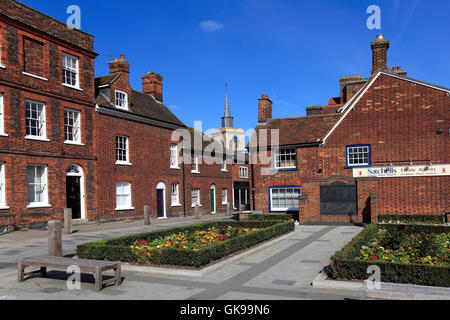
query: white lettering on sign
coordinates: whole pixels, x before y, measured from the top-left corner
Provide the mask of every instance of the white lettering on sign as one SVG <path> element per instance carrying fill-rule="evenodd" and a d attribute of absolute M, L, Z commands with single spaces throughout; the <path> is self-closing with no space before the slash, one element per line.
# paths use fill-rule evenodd
<path fill-rule="evenodd" d="M 376 177 L 380 178 L 393 177 L 409 177 L 432 176 L 450 176 L 450 164 L 441 165 L 405 166 L 381 167 L 357 168 L 353 169 L 353 178 L 364 177 Z"/>

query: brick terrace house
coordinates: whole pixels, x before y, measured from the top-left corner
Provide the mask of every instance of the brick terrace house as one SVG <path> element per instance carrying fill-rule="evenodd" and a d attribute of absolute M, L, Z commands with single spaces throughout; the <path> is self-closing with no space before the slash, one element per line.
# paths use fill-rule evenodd
<path fill-rule="evenodd" d="M 204 212 L 213 213 L 226 212 L 226 204 L 231 200 L 231 172 L 226 169 L 221 158 L 212 162 L 203 157 L 205 149 L 212 143 L 211 138 L 187 126 L 172 113 L 163 103 L 163 76 L 152 72 L 143 75 L 143 92 L 134 91 L 129 84 L 130 66 L 123 55 L 109 63 L 111 74 L 95 79 L 97 104 L 95 117 L 96 151 L 98 158 L 98 171 L 95 177 L 95 184 L 99 191 L 96 195 L 98 210 L 97 216 L 89 218 L 105 221 L 142 218 L 144 205 L 149 205 L 153 216 L 163 218 L 194 214 L 195 205 L 199 204 Z M 182 139 L 173 133 L 180 129 Z M 201 143 L 194 145 L 196 139 Z"/>
<path fill-rule="evenodd" d="M 69 30 L 67 25 L 13 0 L 1 0 L 0 5 L 0 228 L 10 227 L 27 228 L 31 225 L 51 219 L 62 219 L 64 207 L 73 207 L 74 218 L 84 218 L 94 214 L 96 210 L 94 177 L 95 163 L 94 147 L 95 141 L 91 130 L 95 106 L 94 83 L 94 60 L 97 55 L 93 50 L 93 36 L 78 30 Z"/>
<path fill-rule="evenodd" d="M 372 44 L 373 58 L 372 75 L 366 80 L 359 75 L 340 78 L 340 97 L 330 99 L 328 105 L 307 107 L 307 117 L 272 119 L 272 103 L 266 94 L 259 100 L 258 123 L 253 140 L 261 135 L 265 130 L 279 129 L 279 144 L 271 145 L 266 152 L 251 146 L 252 156 L 264 153 L 273 159 L 273 164 L 254 166 L 255 198 L 256 209 L 277 213 L 289 212 L 298 213 L 300 222 L 375 222 L 378 214 L 417 214 L 421 213 L 442 214 L 450 205 L 450 89 L 407 77 L 406 72 L 399 67 L 389 68 L 387 62 L 388 41 L 381 34 Z"/>

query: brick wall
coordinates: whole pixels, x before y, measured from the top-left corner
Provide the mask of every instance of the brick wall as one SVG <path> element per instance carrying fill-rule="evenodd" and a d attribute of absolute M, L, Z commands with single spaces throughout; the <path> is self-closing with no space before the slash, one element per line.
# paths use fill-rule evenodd
<path fill-rule="evenodd" d="M 92 131 L 94 106 L 94 59 L 96 54 L 91 51 L 93 47 L 93 37 L 75 30 L 70 30 L 62 23 L 14 1 L 6 0 L 0 3 L 0 42 L 2 46 L 2 66 L 0 70 L 0 91 L 3 95 L 4 109 L 4 130 L 7 136 L 0 136 L 0 161 L 5 163 L 5 180 L 7 209 L 0 209 L 0 225 L 8 225 L 12 228 L 28 228 L 31 223 L 45 221 L 55 218 L 62 219 L 63 211 L 66 206 L 66 169 L 74 163 L 82 167 L 85 177 L 85 204 L 87 216 L 92 216 L 96 213 L 94 176 L 95 172 L 94 137 Z M 32 164 L 46 165 L 48 172 L 48 198 L 50 207 L 36 208 L 27 208 L 27 166 Z M 25 110 L 25 102 L 28 98 L 45 104 L 46 138 L 50 141 L 38 141 L 26 139 Z M 81 111 L 81 145 L 64 144 L 64 107 Z M 62 86 L 62 52 L 67 52 L 79 58 L 80 90 Z"/>
<path fill-rule="evenodd" d="M 313 147 L 297 148 L 298 171 L 279 172 L 274 175 L 260 176 L 260 165 L 255 171 L 256 209 L 269 210 L 268 197 L 268 187 L 280 185 L 300 185 L 307 198 L 301 205 L 301 216 L 304 222 L 332 221 L 349 222 L 349 217 L 320 217 L 320 185 L 327 185 L 340 180 L 347 183 L 356 183 L 358 195 L 358 214 L 357 221 L 376 221 L 376 215 L 370 215 L 370 209 L 377 214 L 392 213 L 414 214 L 419 213 L 440 213 L 450 207 L 449 193 L 450 185 L 450 177 L 426 177 L 363 179 L 353 179 L 351 168 L 346 168 L 346 146 L 361 144 L 371 145 L 372 166 L 384 166 L 393 161 L 395 165 L 407 165 L 411 159 L 414 164 L 426 164 L 430 161 L 436 164 L 450 163 L 450 142 L 448 130 L 450 119 L 450 97 L 446 92 L 381 74 L 348 115 L 327 140 L 323 147 Z M 371 194 L 377 196 L 377 201 L 371 204 Z M 438 128 L 444 131 L 441 135 L 437 134 Z"/>

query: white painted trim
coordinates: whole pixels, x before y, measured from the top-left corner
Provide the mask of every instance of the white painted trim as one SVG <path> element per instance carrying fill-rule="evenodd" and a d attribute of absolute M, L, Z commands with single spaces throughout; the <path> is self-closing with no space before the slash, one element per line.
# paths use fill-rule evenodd
<path fill-rule="evenodd" d="M 163 219 L 167 218 L 167 210 L 166 205 L 167 207 L 166 194 L 166 186 L 164 182 L 159 182 L 157 186 L 157 190 L 163 190 L 163 200 L 164 206 L 163 204 L 164 210 L 164 216 L 162 217 L 158 217 L 159 219 Z M 157 213 L 158 215 L 158 212 Z"/>
<path fill-rule="evenodd" d="M 83 145 L 85 144 L 76 142 L 70 141 L 64 141 L 64 144 L 70 145 L 83 146 L 85 146 Z"/>
<path fill-rule="evenodd" d="M 115 165 L 116 164 L 117 165 L 128 166 L 132 166 L 132 163 L 128 162 L 116 161 Z"/>
<path fill-rule="evenodd" d="M 22 72 L 23 75 L 38 79 L 46 81 L 48 81 L 48 79 L 44 77 L 42 77 L 32 74 L 26 72 Z"/>
<path fill-rule="evenodd" d="M 341 109 L 343 110 L 347 109 L 346 110 L 344 114 L 328 133 L 322 141 L 322 144 L 324 144 L 328 138 L 335 130 L 346 117 L 348 115 L 355 105 L 372 85 L 382 72 L 378 72 L 378 74 L 374 77 L 361 94 L 358 94 L 352 97 L 352 99 L 347 103 L 348 104 Z M 352 101 L 357 95 L 358 97 L 356 100 Z"/>
<path fill-rule="evenodd" d="M 6 69 L 6 66 L 4 64 L 0 64 L 0 68 Z"/>
<path fill-rule="evenodd" d="M 85 177 L 83 168 L 79 165 L 75 164 L 68 167 L 75 166 L 79 169 L 80 173 L 79 174 L 73 173 L 67 173 L 66 171 L 66 177 L 71 176 L 80 177 L 80 194 L 81 216 L 81 220 L 86 219 L 86 206 Z M 66 191 L 66 198 L 67 196 L 67 189 Z"/>
<path fill-rule="evenodd" d="M 62 83 L 62 86 L 66 87 L 80 91 L 85 91 L 79 87 L 73 86 L 66 84 Z"/>
<path fill-rule="evenodd" d="M 135 208 L 133 207 L 119 207 L 114 210 L 116 211 L 126 211 L 135 210 Z"/>
<path fill-rule="evenodd" d="M 46 142 L 50 142 L 50 140 L 49 139 L 35 136 L 25 136 L 25 139 L 28 140 L 39 141 Z"/>
<path fill-rule="evenodd" d="M 52 205 L 43 203 L 35 203 L 27 205 L 27 208 L 48 208 L 52 207 Z"/>
<path fill-rule="evenodd" d="M 434 85 L 425 83 L 418 80 L 417 81 L 412 79 L 403 77 L 393 74 L 382 71 L 379 72 L 384 75 L 389 76 L 402 80 L 408 81 L 420 85 L 428 87 L 450 93 L 450 89 L 445 89 L 441 87 L 435 86 Z"/>

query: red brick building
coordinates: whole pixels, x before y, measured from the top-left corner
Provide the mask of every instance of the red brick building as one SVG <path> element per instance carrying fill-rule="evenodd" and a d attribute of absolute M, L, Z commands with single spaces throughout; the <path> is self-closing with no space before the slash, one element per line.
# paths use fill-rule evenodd
<path fill-rule="evenodd" d="M 71 30 L 63 23 L 58 21 L 20 3 L 10 0 L 1 0 L 0 5 L 0 185 L 0 228 L 27 228 L 34 223 L 56 218 L 62 219 L 64 208 L 71 204 L 78 219 L 96 214 L 94 174 L 96 158 L 94 152 L 95 142 L 92 127 L 95 106 L 94 83 L 94 60 L 97 55 L 93 50 L 93 36 L 78 30 Z"/>
<path fill-rule="evenodd" d="M 195 204 L 199 204 L 204 212 L 211 213 L 225 212 L 227 203 L 231 200 L 231 173 L 223 165 L 223 156 L 218 154 L 216 159 L 215 153 L 208 157 L 206 148 L 212 143 L 211 138 L 192 128 L 188 127 L 173 114 L 163 103 L 163 77 L 155 73 L 148 73 L 143 76 L 143 92 L 132 90 L 129 83 L 130 65 L 122 56 L 109 63 L 110 74 L 96 79 L 96 110 L 95 121 L 97 165 L 98 170 L 94 181 L 99 191 L 95 194 L 98 207 L 97 216 L 88 218 L 106 221 L 128 219 L 142 219 L 144 206 L 149 205 L 153 216 L 164 218 L 194 214 Z M 180 129 L 180 135 L 175 134 Z"/>
<path fill-rule="evenodd" d="M 249 146 L 254 156 L 265 154 L 272 163 L 256 165 L 254 174 L 256 209 L 277 213 L 289 212 L 298 213 L 301 222 L 375 222 L 378 214 L 417 214 L 421 213 L 440 214 L 450 206 L 450 89 L 406 77 L 406 72 L 399 67 L 387 68 L 387 53 L 390 43 L 380 35 L 372 44 L 373 58 L 372 74 L 367 80 L 358 75 L 340 78 L 340 97 L 330 99 L 328 105 L 307 107 L 307 117 L 272 119 L 272 103 L 265 94 L 259 101 L 259 122 L 253 140 L 268 130 L 276 129 L 279 133 L 279 143 L 271 144 L 270 132 L 268 139 L 269 147 L 266 151 Z"/>

